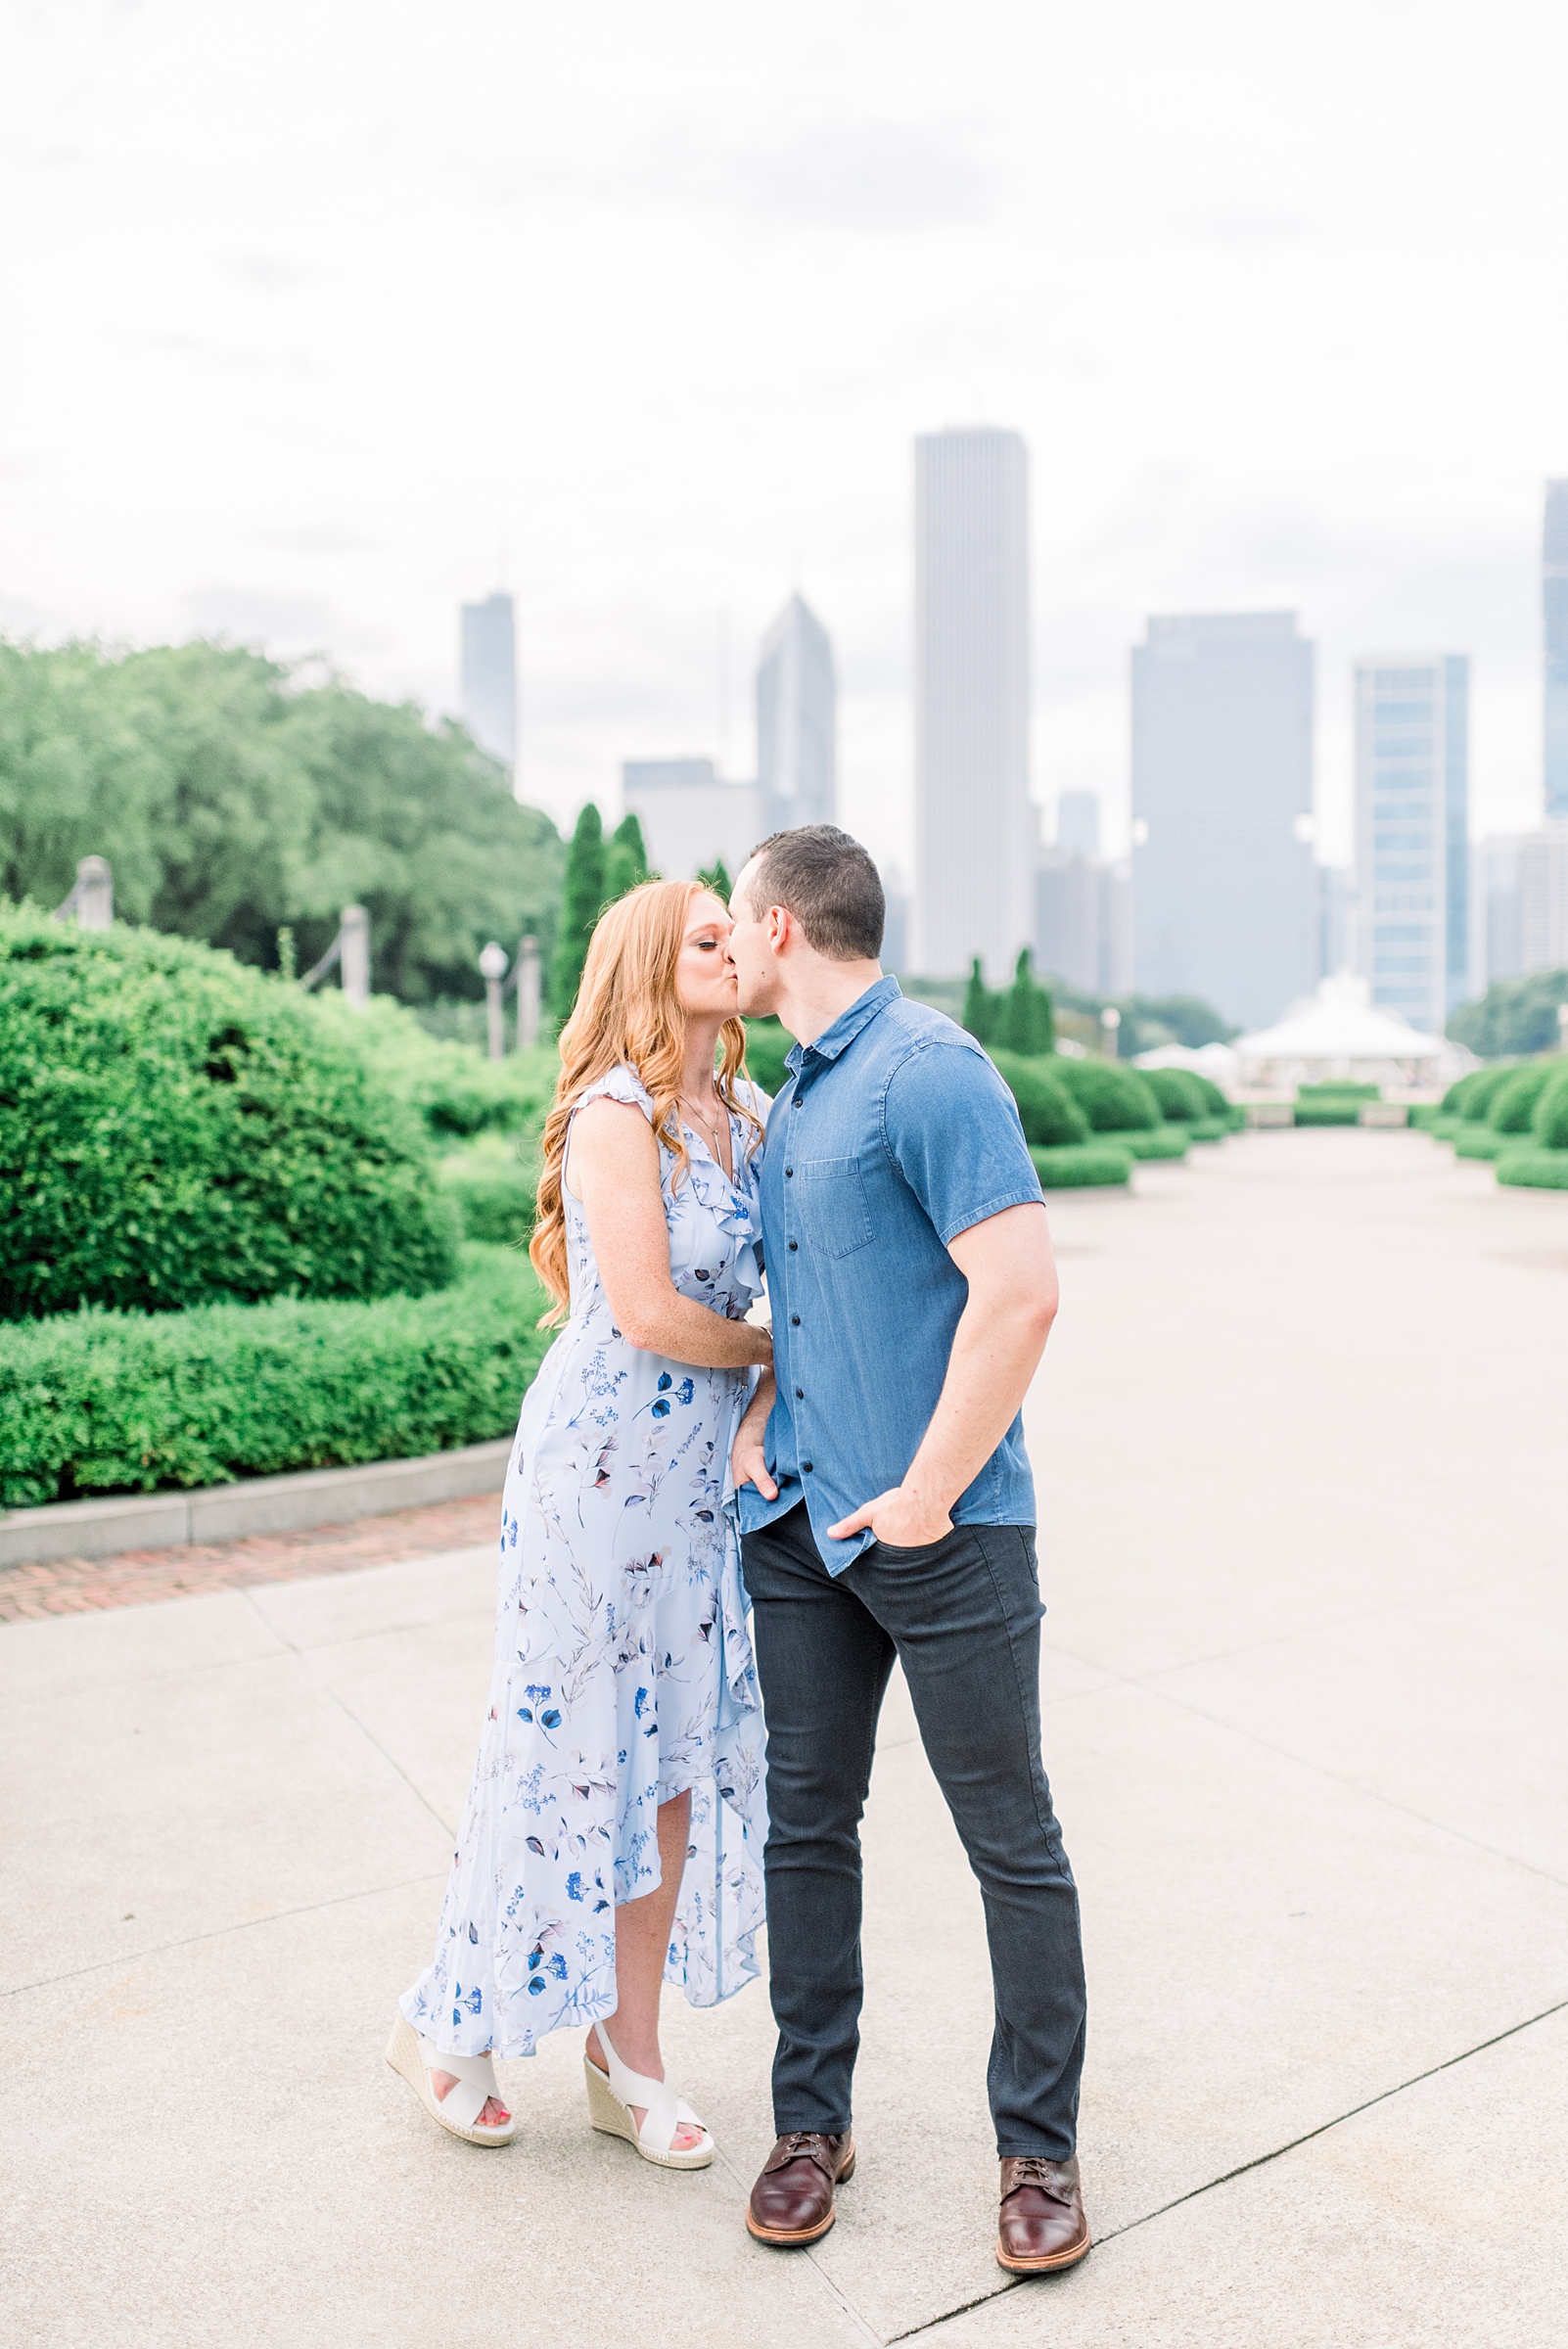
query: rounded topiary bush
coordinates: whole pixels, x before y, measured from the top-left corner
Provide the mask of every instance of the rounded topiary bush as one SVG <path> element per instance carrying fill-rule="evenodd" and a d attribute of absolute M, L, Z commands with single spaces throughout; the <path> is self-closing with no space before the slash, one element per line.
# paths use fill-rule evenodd
<path fill-rule="evenodd" d="M 1551 1072 L 1536 1103 L 1533 1121 L 1534 1138 L 1543 1148 L 1568 1150 L 1568 1062 L 1558 1059 L 1551 1065 Z"/>
<path fill-rule="evenodd" d="M 1175 1123 L 1193 1124 L 1213 1113 L 1199 1080 L 1187 1072 L 1176 1068 L 1142 1069 L 1139 1074 L 1153 1092 L 1165 1120 Z"/>
<path fill-rule="evenodd" d="M 1049 1062 L 1051 1076 L 1068 1091 L 1094 1132 L 1156 1130 L 1163 1123 L 1161 1109 L 1144 1073 L 1113 1061 L 1087 1056 L 1081 1059 L 1059 1054 Z"/>
<path fill-rule="evenodd" d="M 1089 1130 L 1088 1122 L 1066 1090 L 1044 1069 L 1054 1070 L 1056 1064 L 999 1049 L 990 1055 L 1015 1097 L 1027 1143 L 1033 1146 L 1054 1148 L 1085 1143 Z"/>
<path fill-rule="evenodd" d="M 279 1296 L 362 1299 L 440 1288 L 454 1275 L 460 1216 L 438 1187 L 419 1119 L 375 1079 L 357 1052 L 295 988 L 196 944 L 126 926 L 91 935 L 24 909 L 0 915 L 0 1319 L 48 1314 L 89 1304 L 146 1312 Z"/>
<path fill-rule="evenodd" d="M 1518 1073 L 1518 1064 L 1511 1061 L 1496 1064 L 1472 1073 L 1463 1082 L 1465 1088 L 1460 1106 L 1460 1113 L 1467 1124 L 1489 1124 L 1494 1100 Z"/>
<path fill-rule="evenodd" d="M 1544 1091 L 1556 1075 L 1559 1064 L 1551 1060 L 1545 1060 L 1515 1070 L 1507 1082 L 1492 1095 L 1489 1122 L 1494 1130 L 1500 1134 L 1528 1134 L 1532 1129 L 1535 1110 Z"/>

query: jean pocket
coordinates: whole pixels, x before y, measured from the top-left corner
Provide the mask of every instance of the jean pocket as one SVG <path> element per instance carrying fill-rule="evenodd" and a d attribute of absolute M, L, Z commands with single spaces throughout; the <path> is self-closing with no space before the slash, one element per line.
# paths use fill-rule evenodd
<path fill-rule="evenodd" d="M 877 1540 L 874 1546 L 887 1558 L 898 1565 L 927 1560 L 936 1556 L 951 1539 L 951 1533 L 932 1543 L 910 1547 L 901 1547 Z"/>
<path fill-rule="evenodd" d="M 857 1158 L 798 1162 L 794 1175 L 803 1233 L 810 1249 L 829 1258 L 843 1258 L 871 1242 L 872 1222 L 864 1182 Z"/>

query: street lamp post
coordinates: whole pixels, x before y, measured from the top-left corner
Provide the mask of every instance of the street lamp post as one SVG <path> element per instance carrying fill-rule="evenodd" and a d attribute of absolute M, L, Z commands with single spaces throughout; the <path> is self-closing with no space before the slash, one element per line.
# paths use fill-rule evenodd
<path fill-rule="evenodd" d="M 532 934 L 527 934 L 520 942 L 517 965 L 517 1044 L 520 1051 L 527 1050 L 536 1042 L 539 1029 L 541 987 L 541 973 L 538 942 Z"/>
<path fill-rule="evenodd" d="M 1116 1006 L 1105 1006 L 1100 1015 L 1100 1022 L 1105 1040 L 1105 1050 L 1108 1057 L 1119 1057 L 1119 1032 L 1122 1016 Z"/>
<path fill-rule="evenodd" d="M 508 968 L 508 955 L 498 943 L 491 941 L 484 946 L 479 957 L 479 966 L 485 983 L 486 1004 L 487 1049 L 489 1060 L 498 1061 L 503 1057 L 504 1045 L 501 994 L 501 984 Z"/>

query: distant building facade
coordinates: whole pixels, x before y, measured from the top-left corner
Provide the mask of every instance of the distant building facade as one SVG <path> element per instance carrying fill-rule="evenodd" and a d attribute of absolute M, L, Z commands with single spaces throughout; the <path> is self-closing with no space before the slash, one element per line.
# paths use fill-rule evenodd
<path fill-rule="evenodd" d="M 464 722 L 478 744 L 515 774 L 517 758 L 517 698 L 515 619 L 513 598 L 497 591 L 481 602 L 461 606 L 461 709 Z"/>
<path fill-rule="evenodd" d="M 1520 975 L 1524 969 L 1520 917 L 1520 836 L 1494 835 L 1476 844 L 1471 856 L 1471 993 L 1479 995 L 1495 981 Z"/>
<path fill-rule="evenodd" d="M 913 956 L 922 975 L 961 976 L 977 953 L 992 986 L 1002 984 L 1033 932 L 1032 882 L 1037 828 L 1029 798 L 1030 648 L 1029 635 L 1028 456 L 1023 438 L 1014 431 L 976 427 L 919 437 L 915 451 L 916 893 Z"/>
<path fill-rule="evenodd" d="M 1402 1014 L 1420 1030 L 1442 1035 L 1451 1012 L 1467 996 L 1470 975 L 1469 919 L 1468 756 L 1469 665 L 1465 656 L 1398 656 L 1359 662 L 1355 671 L 1357 960 L 1376 1005 Z"/>
<path fill-rule="evenodd" d="M 1107 863 L 1056 848 L 1042 852 L 1035 877 L 1035 961 L 1041 978 L 1056 977 L 1086 992 L 1113 995 L 1129 994 L 1132 989 L 1130 882 L 1126 863 Z"/>
<path fill-rule="evenodd" d="M 1568 481 L 1558 480 L 1546 484 L 1543 550 L 1544 684 L 1544 758 L 1545 809 L 1547 819 L 1568 818 Z"/>
<path fill-rule="evenodd" d="M 623 810 L 637 815 L 651 868 L 669 879 L 688 879 L 721 860 L 732 882 L 763 834 L 759 785 L 726 781 L 716 775 L 712 759 L 626 761 L 623 767 Z"/>
<path fill-rule="evenodd" d="M 1097 795 L 1088 791 L 1076 790 L 1060 793 L 1056 804 L 1055 848 L 1062 853 L 1094 861 L 1099 855 L 1100 811 Z"/>
<path fill-rule="evenodd" d="M 1131 651 L 1132 953 L 1136 990 L 1153 995 L 1197 994 L 1244 1030 L 1263 1030 L 1314 986 L 1318 970 L 1318 888 L 1311 846 L 1314 741 L 1314 646 L 1299 634 L 1294 613 L 1150 618 L 1145 642 Z"/>
<path fill-rule="evenodd" d="M 1522 837 L 1518 844 L 1520 967 L 1524 973 L 1568 967 L 1568 818 L 1550 821 L 1540 830 Z"/>
<path fill-rule="evenodd" d="M 1332 977 L 1352 967 L 1353 947 L 1352 922 L 1354 898 L 1354 876 L 1352 868 L 1323 865 L 1317 867 L 1318 904 L 1318 978 Z"/>
<path fill-rule="evenodd" d="M 761 833 L 836 819 L 836 679 L 830 638 L 821 623 L 798 594 L 792 596 L 761 641 L 756 684 Z"/>

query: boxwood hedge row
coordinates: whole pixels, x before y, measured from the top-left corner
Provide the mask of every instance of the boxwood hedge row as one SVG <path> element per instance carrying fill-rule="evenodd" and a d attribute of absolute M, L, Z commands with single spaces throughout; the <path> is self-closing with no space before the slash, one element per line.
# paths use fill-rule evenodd
<path fill-rule="evenodd" d="M 511 1433 L 522 1396 L 550 1341 L 536 1326 L 547 1300 L 525 1256 L 512 1250 L 468 1247 L 459 1283 L 439 1294 L 357 1304 L 276 1301 L 262 1306 L 208 1306 L 174 1314 L 142 1315 L 94 1310 L 0 1329 L 0 1504 L 16 1507 L 106 1494 L 206 1486 L 235 1479 L 435 1452 Z"/>

